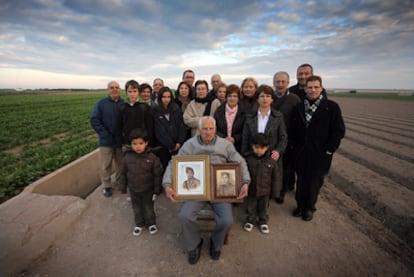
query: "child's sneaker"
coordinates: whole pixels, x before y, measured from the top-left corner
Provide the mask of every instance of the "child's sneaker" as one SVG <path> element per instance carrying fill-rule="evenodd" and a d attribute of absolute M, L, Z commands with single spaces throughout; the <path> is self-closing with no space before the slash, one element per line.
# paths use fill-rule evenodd
<path fill-rule="evenodd" d="M 248 232 L 251 232 L 254 226 L 252 226 L 254 225 L 248 222 L 246 222 L 243 227 L 244 230 Z"/>
<path fill-rule="evenodd" d="M 148 229 L 150 234 L 152 235 L 157 233 L 158 231 L 158 229 L 156 225 L 151 225 Z"/>
<path fill-rule="evenodd" d="M 133 236 L 137 236 L 141 235 L 142 231 L 142 228 L 137 226 L 135 228 L 134 226 L 133 233 L 132 231 Z"/>
<path fill-rule="evenodd" d="M 269 232 L 269 228 L 267 224 L 264 224 L 260 225 L 260 231 L 265 234 L 268 234 Z"/>

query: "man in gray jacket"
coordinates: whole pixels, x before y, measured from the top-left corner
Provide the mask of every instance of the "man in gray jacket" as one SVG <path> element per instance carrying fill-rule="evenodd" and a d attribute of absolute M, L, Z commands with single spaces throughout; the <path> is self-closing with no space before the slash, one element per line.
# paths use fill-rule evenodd
<path fill-rule="evenodd" d="M 214 117 L 209 116 L 205 116 L 200 118 L 198 125 L 199 134 L 186 141 L 178 152 L 178 156 L 191 155 L 210 155 L 210 162 L 216 164 L 232 162 L 241 164 L 242 170 L 242 186 L 238 195 L 238 200 L 246 197 L 248 193 L 248 185 L 250 182 L 250 175 L 245 161 L 241 155 L 237 152 L 232 143 L 222 138 L 216 136 L 216 123 Z M 190 264 L 196 264 L 199 258 L 203 241 L 201 238 L 200 227 L 197 221 L 197 213 L 205 206 L 206 202 L 200 201 L 185 201 L 179 214 L 179 219 L 181 223 L 183 231 L 185 246 L 188 252 L 188 259 Z M 210 203 L 211 207 L 215 214 L 216 224 L 211 236 L 210 243 L 210 257 L 214 260 L 219 260 L 225 237 L 233 224 L 232 207 L 231 203 Z M 176 193 L 171 186 L 172 182 L 172 163 L 170 162 L 164 174 L 162 183 L 166 191 L 166 195 L 172 202 L 176 202 L 175 197 Z"/>

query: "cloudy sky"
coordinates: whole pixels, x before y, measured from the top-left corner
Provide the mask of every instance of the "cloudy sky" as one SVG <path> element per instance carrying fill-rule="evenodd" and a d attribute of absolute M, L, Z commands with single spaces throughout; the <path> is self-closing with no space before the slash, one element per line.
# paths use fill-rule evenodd
<path fill-rule="evenodd" d="M 69 0 L 0 0 L 0 88 L 103 88 L 109 80 L 116 79 L 123 85 L 129 79 L 151 83 L 155 77 L 163 78 L 167 86 L 176 87 L 184 70 L 190 68 L 196 72 L 196 78 L 209 80 L 212 73 L 220 73 L 226 83 L 240 84 L 243 78 L 253 76 L 261 83 L 271 84 L 273 74 L 278 71 L 287 71 L 291 76 L 291 85 L 296 83 L 296 69 L 299 64 L 309 63 L 314 66 L 315 74 L 321 75 L 327 88 L 414 89 L 414 0 L 382 1 L 377 0 L 281 1 L 222 0 L 218 1 L 208 0 L 103 0 L 99 1 Z"/>

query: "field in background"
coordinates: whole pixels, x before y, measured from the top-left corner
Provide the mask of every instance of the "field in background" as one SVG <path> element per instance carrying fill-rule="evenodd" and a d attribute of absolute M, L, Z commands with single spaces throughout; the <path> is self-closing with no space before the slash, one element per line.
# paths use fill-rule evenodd
<path fill-rule="evenodd" d="M 89 119 L 93 106 L 97 100 L 105 97 L 106 92 L 82 93 L 67 92 L 63 93 L 52 93 L 48 92 L 25 93 L 18 95 L 0 96 L 0 112 L 2 116 L 0 120 L 0 203 L 17 194 L 26 186 L 34 181 L 92 151 L 97 147 L 97 138 L 89 123 Z"/>
<path fill-rule="evenodd" d="M 97 138 L 89 123 L 90 114 L 94 104 L 106 95 L 105 91 L 65 90 L 38 90 L 28 91 L 0 90 L 0 111 L 2 115 L 0 119 L 0 203 L 17 194 L 27 185 L 51 172 L 92 151 L 97 147 Z M 335 97 L 350 97 L 396 99 L 408 101 L 414 100 L 414 96 L 407 95 L 403 96 L 396 94 L 390 95 L 382 93 L 335 93 Z"/>

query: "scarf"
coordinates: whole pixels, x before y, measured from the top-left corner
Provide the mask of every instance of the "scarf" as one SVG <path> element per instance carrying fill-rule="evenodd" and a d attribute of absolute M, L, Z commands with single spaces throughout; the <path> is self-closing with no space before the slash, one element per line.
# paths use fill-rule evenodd
<path fill-rule="evenodd" d="M 238 110 L 238 105 L 237 105 L 233 108 L 229 107 L 228 104 L 225 104 L 225 113 L 227 124 L 227 136 L 230 137 L 231 137 L 233 124 Z"/>
<path fill-rule="evenodd" d="M 312 119 L 313 115 L 319 106 L 322 99 L 323 99 L 323 95 L 321 94 L 312 105 L 310 102 L 307 98 L 304 99 L 305 111 L 306 127 L 308 127 Z"/>

